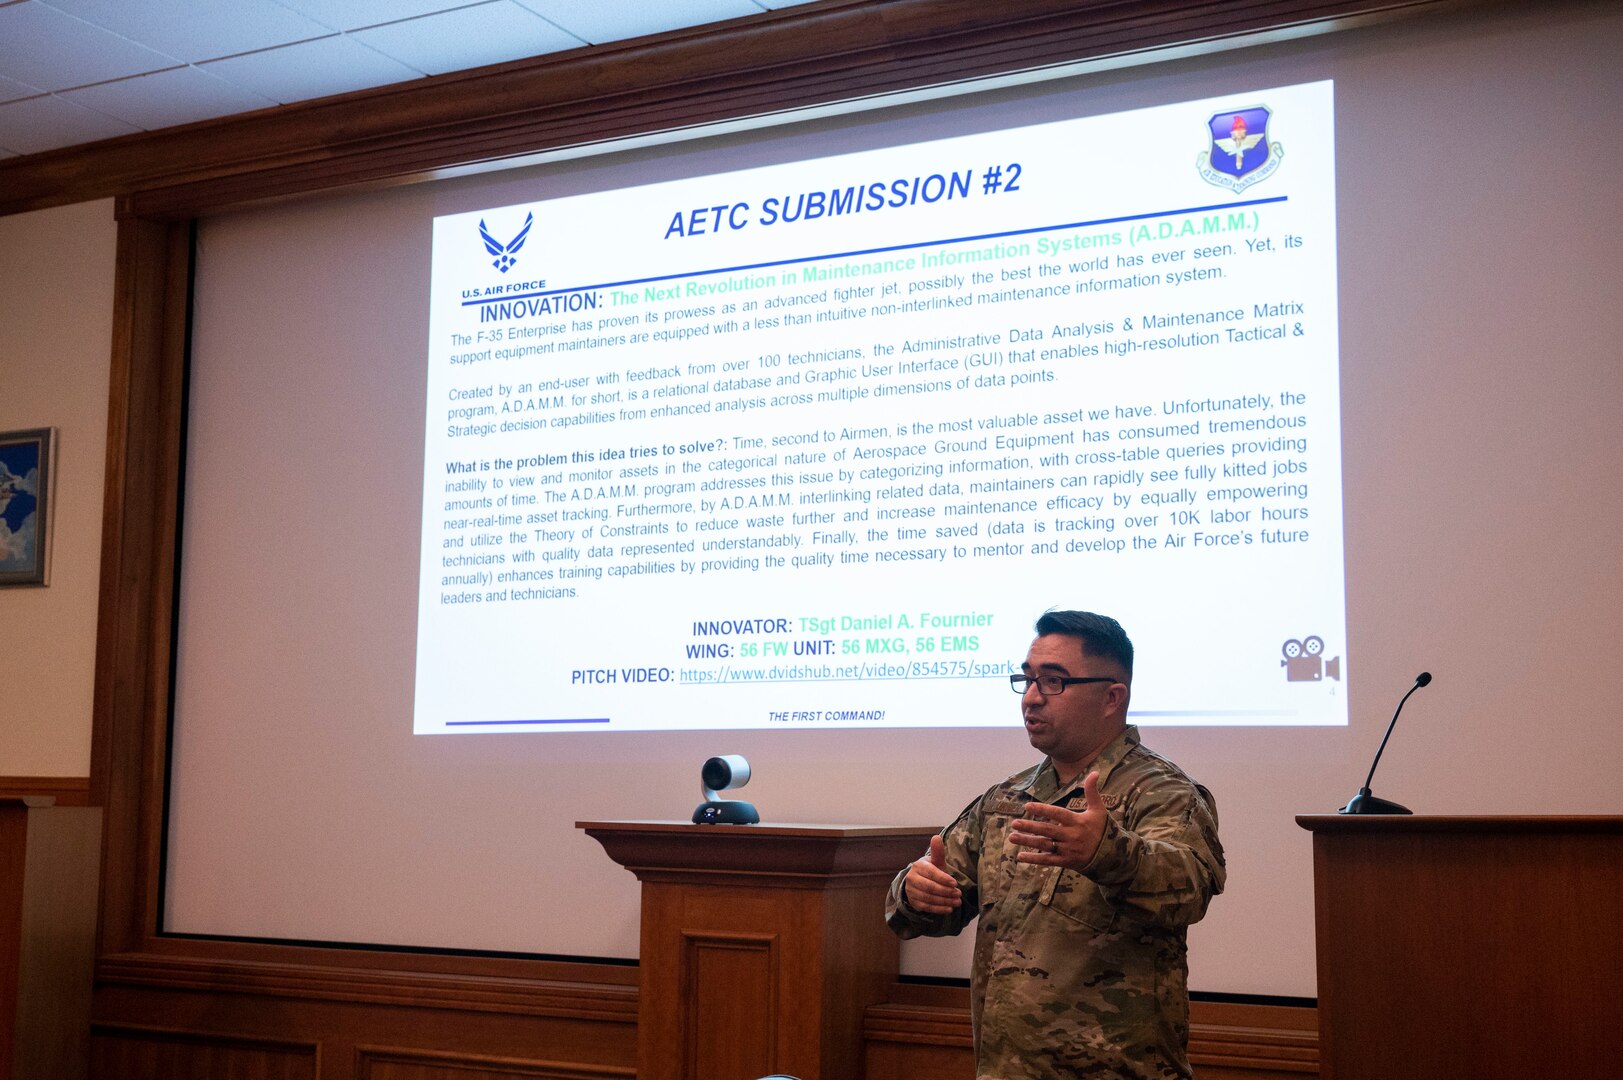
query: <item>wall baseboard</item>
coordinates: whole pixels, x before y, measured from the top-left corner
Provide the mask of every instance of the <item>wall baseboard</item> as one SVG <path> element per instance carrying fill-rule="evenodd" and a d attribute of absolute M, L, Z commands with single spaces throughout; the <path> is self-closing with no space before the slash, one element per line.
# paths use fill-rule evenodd
<path fill-rule="evenodd" d="M 567 980 L 506 978 L 375 969 L 338 969 L 323 963 L 261 963 L 146 954 L 103 957 L 97 967 L 97 997 L 92 1026 L 93 1076 L 216 1075 L 227 1066 L 244 1080 L 279 1080 L 318 1075 L 325 1080 L 491 1080 L 626 1080 L 635 1075 L 638 992 L 619 967 L 597 983 L 586 970 Z M 867 1010 L 862 1033 L 864 1080 L 970 1080 L 974 1073 L 967 988 L 896 983 L 887 1002 Z M 1202 1080 L 1302 1080 L 1318 1076 L 1317 1011 L 1310 1007 L 1192 1002 L 1191 1059 Z"/>

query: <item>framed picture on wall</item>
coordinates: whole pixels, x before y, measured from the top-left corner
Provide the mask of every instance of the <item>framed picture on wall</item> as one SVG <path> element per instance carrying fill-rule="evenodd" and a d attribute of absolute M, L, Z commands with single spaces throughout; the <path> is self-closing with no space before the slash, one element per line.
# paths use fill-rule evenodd
<path fill-rule="evenodd" d="M 54 428 L 0 432 L 0 586 L 46 585 L 48 580 L 51 475 Z"/>

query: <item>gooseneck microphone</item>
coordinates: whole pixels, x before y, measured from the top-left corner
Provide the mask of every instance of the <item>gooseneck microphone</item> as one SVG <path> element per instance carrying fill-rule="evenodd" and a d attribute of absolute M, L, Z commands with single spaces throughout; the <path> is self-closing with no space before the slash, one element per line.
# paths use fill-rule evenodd
<path fill-rule="evenodd" d="M 1422 672 L 1400 701 L 1378 749 L 1365 783 L 1347 805 L 1339 810 L 1339 814 L 1381 814 L 1409 815 L 1413 812 L 1402 805 L 1372 796 L 1370 785 L 1382 754 L 1404 705 L 1415 691 L 1428 685 L 1433 678 L 1429 672 Z"/>

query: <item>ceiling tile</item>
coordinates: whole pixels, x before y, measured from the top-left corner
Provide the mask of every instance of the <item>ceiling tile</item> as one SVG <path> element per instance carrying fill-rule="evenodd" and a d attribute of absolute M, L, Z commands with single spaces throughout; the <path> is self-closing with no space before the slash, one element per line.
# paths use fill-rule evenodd
<path fill-rule="evenodd" d="M 110 117 L 53 96 L 44 96 L 0 104 L 0 146 L 20 154 L 29 154 L 136 132 L 136 128 Z"/>
<path fill-rule="evenodd" d="M 189 66 L 115 82 L 61 92 L 58 96 L 148 130 L 188 123 L 273 106 L 276 102 L 226 82 L 194 67 Z"/>
<path fill-rule="evenodd" d="M 279 0 L 287 7 L 336 30 L 349 30 L 417 17 L 451 9 L 468 6 L 469 0 L 459 3 L 454 0 Z"/>
<path fill-rule="evenodd" d="M 762 9 L 750 0 L 683 0 L 679 3 L 668 0 L 622 0 L 607 4 L 599 0 L 515 0 L 585 41 L 596 44 L 760 13 Z"/>
<path fill-rule="evenodd" d="M 301 101 L 404 81 L 419 77 L 422 73 L 385 56 L 348 37 L 334 36 L 206 63 L 200 68 L 247 90 L 280 103 Z"/>
<path fill-rule="evenodd" d="M 26 97 L 37 96 L 43 92 L 40 88 L 28 86 L 17 81 L 0 76 L 0 102 L 10 101 Z"/>
<path fill-rule="evenodd" d="M 585 43 L 509 0 L 494 2 L 352 32 L 349 36 L 362 41 L 383 53 L 430 74 L 440 74 L 580 47 Z"/>
<path fill-rule="evenodd" d="M 227 4 L 214 0 L 142 0 L 137 4 L 127 0 L 44 0 L 47 5 L 125 37 L 130 40 L 188 62 L 218 58 L 328 35 L 330 31 L 322 24 L 302 16 L 271 0 L 232 0 Z"/>
<path fill-rule="evenodd" d="M 0 74 L 46 91 L 110 80 L 176 66 L 176 59 L 134 43 L 35 1 L 0 7 Z"/>
<path fill-rule="evenodd" d="M 753 14 L 810 0 L 0 0 L 0 106 L 18 105 L 8 113 L 12 143 L 0 143 L 10 156 L 105 138 L 132 129 L 154 129 L 291 102 L 380 86 L 437 74 Z"/>

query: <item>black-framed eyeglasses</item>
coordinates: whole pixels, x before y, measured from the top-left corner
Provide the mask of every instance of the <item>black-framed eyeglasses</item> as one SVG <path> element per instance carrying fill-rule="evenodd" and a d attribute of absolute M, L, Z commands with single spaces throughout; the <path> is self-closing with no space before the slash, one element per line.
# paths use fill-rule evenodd
<path fill-rule="evenodd" d="M 1011 687 L 1015 693 L 1023 695 L 1034 682 L 1044 696 L 1054 696 L 1062 693 L 1066 687 L 1079 684 L 1098 683 L 1112 683 L 1120 681 L 1112 677 L 1071 677 L 1048 673 L 1032 676 L 1021 673 L 1009 675 Z"/>

